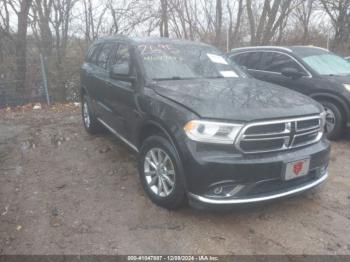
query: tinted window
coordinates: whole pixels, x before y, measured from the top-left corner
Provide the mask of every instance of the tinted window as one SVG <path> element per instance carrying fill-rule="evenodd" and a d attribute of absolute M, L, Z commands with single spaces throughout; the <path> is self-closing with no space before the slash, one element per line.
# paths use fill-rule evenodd
<path fill-rule="evenodd" d="M 230 57 L 230 60 L 237 63 L 238 65 L 243 66 L 245 66 L 243 65 L 247 62 L 245 62 L 247 58 L 247 54 L 249 53 L 244 53 L 240 54 L 234 55 Z"/>
<path fill-rule="evenodd" d="M 124 64 L 129 65 L 130 61 L 130 55 L 128 45 L 121 43 L 119 46 L 117 51 L 114 56 L 112 56 L 110 64 L 113 65 L 120 64 Z"/>
<path fill-rule="evenodd" d="M 258 52 L 245 52 L 247 53 L 243 53 L 233 56 L 233 60 L 241 66 L 244 66 L 249 69 L 255 69 L 255 70 L 259 69 L 259 65 L 261 60 L 262 54 Z"/>
<path fill-rule="evenodd" d="M 100 67 L 106 69 L 108 68 L 108 61 L 114 48 L 115 44 L 111 43 L 108 43 L 104 44 L 100 52 L 99 53 L 96 64 Z"/>
<path fill-rule="evenodd" d="M 99 53 L 99 52 L 101 49 L 101 44 L 97 45 L 95 45 L 90 48 L 87 54 L 87 59 L 86 57 L 87 62 L 91 63 L 96 64 L 97 57 Z"/>
<path fill-rule="evenodd" d="M 94 46 L 91 46 L 88 50 L 86 54 L 86 61 L 89 62 L 91 61 L 92 55 L 96 49 L 97 47 L 97 45 L 92 45 Z"/>
<path fill-rule="evenodd" d="M 284 68 L 294 68 L 301 72 L 305 71 L 293 60 L 293 59 L 286 55 L 281 53 L 273 52 L 263 52 L 263 56 L 261 64 L 260 70 L 280 73 Z"/>

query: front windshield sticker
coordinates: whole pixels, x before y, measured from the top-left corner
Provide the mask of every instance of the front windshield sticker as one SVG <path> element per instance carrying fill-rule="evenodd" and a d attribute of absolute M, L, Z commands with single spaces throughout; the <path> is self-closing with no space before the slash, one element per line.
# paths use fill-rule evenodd
<path fill-rule="evenodd" d="M 224 77 L 238 77 L 238 75 L 233 71 L 220 71 L 220 74 Z"/>
<path fill-rule="evenodd" d="M 228 65 L 227 61 L 221 56 L 213 54 L 209 54 L 209 52 L 207 55 L 212 62 L 214 63 Z"/>

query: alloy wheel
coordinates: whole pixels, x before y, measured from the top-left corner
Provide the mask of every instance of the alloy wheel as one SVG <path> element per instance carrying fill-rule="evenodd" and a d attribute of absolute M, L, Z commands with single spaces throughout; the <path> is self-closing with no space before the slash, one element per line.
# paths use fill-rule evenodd
<path fill-rule="evenodd" d="M 326 113 L 326 117 L 325 132 L 327 134 L 331 133 L 334 129 L 335 128 L 336 120 L 335 113 L 329 108 L 325 106 L 324 107 Z"/>
<path fill-rule="evenodd" d="M 144 172 L 147 184 L 150 190 L 155 194 L 160 197 L 166 197 L 170 195 L 174 191 L 175 185 L 175 175 L 176 177 L 174 165 L 169 155 L 163 150 L 159 148 L 151 148 L 147 153 L 145 157 L 144 164 Z"/>

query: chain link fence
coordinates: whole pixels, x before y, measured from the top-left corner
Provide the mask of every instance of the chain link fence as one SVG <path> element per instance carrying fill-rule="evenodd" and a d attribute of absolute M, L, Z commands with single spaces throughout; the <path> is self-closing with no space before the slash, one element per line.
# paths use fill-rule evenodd
<path fill-rule="evenodd" d="M 0 108 L 22 105 L 29 103 L 47 103 L 48 99 L 53 102 L 78 101 L 79 99 L 80 75 L 79 77 L 80 66 L 83 61 L 84 53 L 83 47 L 67 49 L 67 54 L 63 57 L 58 57 L 56 52 L 49 56 L 43 58 L 44 63 L 42 63 L 40 53 L 35 49 L 29 49 L 27 55 L 27 62 L 26 79 L 24 84 L 20 89 L 18 86 L 19 80 L 16 79 L 16 59 L 15 55 L 7 55 L 2 57 L 0 63 Z M 44 87 L 47 82 L 47 89 Z"/>
<path fill-rule="evenodd" d="M 19 81 L 15 78 L 16 74 L 15 57 L 10 57 L 4 61 L 0 65 L 0 107 L 14 106 L 23 104 L 31 102 L 43 102 L 44 95 L 42 82 L 40 70 L 40 60 L 33 57 L 27 60 L 28 65 L 27 68 L 27 74 L 25 86 L 24 88 L 18 88 Z"/>

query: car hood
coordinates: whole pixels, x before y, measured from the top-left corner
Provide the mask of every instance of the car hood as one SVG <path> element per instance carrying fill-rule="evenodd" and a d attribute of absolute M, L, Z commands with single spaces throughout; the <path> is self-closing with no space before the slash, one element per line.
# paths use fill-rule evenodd
<path fill-rule="evenodd" d="M 221 79 L 176 80 L 168 81 L 157 81 L 153 88 L 158 94 L 186 107 L 203 118 L 217 119 L 239 121 L 243 122 L 257 120 L 274 119 L 301 116 L 321 113 L 322 108 L 317 102 L 303 95 L 279 86 L 249 78 L 223 78 Z"/>

